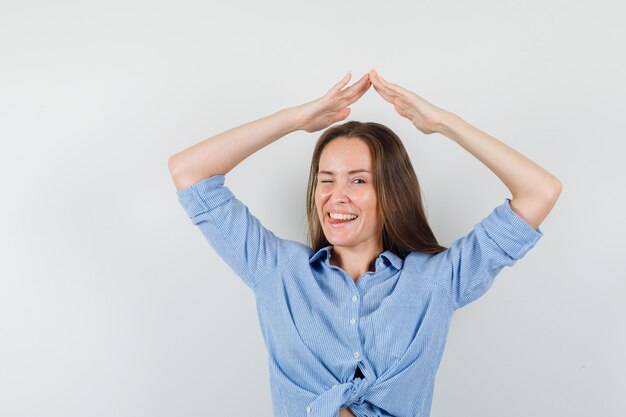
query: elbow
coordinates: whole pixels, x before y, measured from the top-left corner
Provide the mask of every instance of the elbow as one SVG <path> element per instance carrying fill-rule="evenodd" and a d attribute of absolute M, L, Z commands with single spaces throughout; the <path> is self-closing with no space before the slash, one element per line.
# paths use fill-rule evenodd
<path fill-rule="evenodd" d="M 513 199 L 532 199 L 550 202 L 554 202 L 558 199 L 562 189 L 562 185 L 560 180 L 554 176 L 549 175 L 540 179 L 534 184 L 530 185 L 530 187 L 522 192 L 512 192 Z"/>
<path fill-rule="evenodd" d="M 175 155 L 168 159 L 168 169 L 177 191 L 179 191 L 187 186 L 182 179 L 182 175 L 180 166 L 177 162 Z"/>
<path fill-rule="evenodd" d="M 560 180 L 556 177 L 552 176 L 548 186 L 546 194 L 548 199 L 551 201 L 557 201 L 562 191 L 562 184 Z"/>
<path fill-rule="evenodd" d="M 168 169 L 173 182 L 175 186 L 177 192 L 191 185 L 188 180 L 184 176 L 183 172 L 180 167 L 173 155 L 173 157 L 168 158 Z"/>
<path fill-rule="evenodd" d="M 177 163 L 176 155 L 173 155 L 168 158 L 168 169 L 170 173 L 171 176 L 175 176 L 179 169 Z"/>

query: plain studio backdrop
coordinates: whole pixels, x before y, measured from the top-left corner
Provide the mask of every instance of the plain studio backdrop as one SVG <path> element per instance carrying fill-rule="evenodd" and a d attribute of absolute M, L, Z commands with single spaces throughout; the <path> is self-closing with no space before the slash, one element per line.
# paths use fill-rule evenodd
<path fill-rule="evenodd" d="M 452 112 L 528 157 L 562 180 L 564 192 L 541 227 L 545 237 L 515 266 L 502 270 L 488 294 L 455 313 L 435 388 L 432 417 L 626 416 L 626 347 L 625 201 L 624 132 L 626 9 L 622 2 L 554 0 L 517 2 L 496 0 L 367 2 L 363 1 L 269 2 L 58 1 L 4 1 L 0 4 L 0 183 L 3 195 L 0 213 L 0 414 L 4 417 L 75 417 L 272 416 L 267 358 L 252 293 L 214 252 L 179 204 L 167 166 L 168 156 L 233 127 L 322 96 L 351 69 L 350 85 L 373 67 L 387 79 Z M 448 247 L 511 195 L 506 187 L 487 167 L 446 136 L 422 134 L 371 89 L 352 108 L 349 119 L 387 124 L 404 140 L 422 186 L 429 221 L 439 242 Z M 305 194 L 312 150 L 320 133 L 294 132 L 256 153 L 227 174 L 226 183 L 260 220 L 280 237 L 306 242 Z"/>

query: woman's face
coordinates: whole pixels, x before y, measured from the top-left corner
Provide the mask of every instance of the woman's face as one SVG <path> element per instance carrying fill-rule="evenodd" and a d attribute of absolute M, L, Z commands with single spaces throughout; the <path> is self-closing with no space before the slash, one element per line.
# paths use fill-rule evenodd
<path fill-rule="evenodd" d="M 355 247 L 359 245 L 363 247 L 382 246 L 382 220 L 377 211 L 377 197 L 373 183 L 372 158 L 368 145 L 358 138 L 339 137 L 334 139 L 325 146 L 320 157 L 315 195 L 315 200 L 317 211 L 325 236 L 332 246 L 338 246 Z M 329 213 L 347 213 L 358 215 L 354 220 L 338 223 L 329 217 Z"/>

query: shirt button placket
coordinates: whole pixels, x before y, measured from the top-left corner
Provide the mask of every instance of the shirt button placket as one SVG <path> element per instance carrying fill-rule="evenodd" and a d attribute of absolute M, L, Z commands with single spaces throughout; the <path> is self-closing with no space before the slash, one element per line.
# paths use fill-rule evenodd
<path fill-rule="evenodd" d="M 357 351 L 356 350 L 353 354 L 353 357 L 357 359 L 359 359 L 360 355 L 361 354 Z M 353 295 L 352 297 L 352 301 L 355 302 L 357 302 L 359 298 L 357 295 Z M 350 319 L 350 324 L 353 325 L 355 325 L 356 321 L 355 317 Z"/>

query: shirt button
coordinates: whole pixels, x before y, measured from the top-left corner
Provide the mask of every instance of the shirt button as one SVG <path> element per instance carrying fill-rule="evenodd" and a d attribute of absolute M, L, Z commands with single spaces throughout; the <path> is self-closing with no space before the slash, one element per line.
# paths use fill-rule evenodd
<path fill-rule="evenodd" d="M 358 297 L 355 295 L 352 296 L 352 301 L 355 302 L 357 301 Z"/>
<path fill-rule="evenodd" d="M 331 387 L 334 388 L 338 385 L 336 384 L 335 384 Z"/>
<path fill-rule="evenodd" d="M 353 317 L 350 321 L 350 322 L 353 326 L 356 322 L 356 321 Z"/>
<path fill-rule="evenodd" d="M 306 410 L 308 414 L 311 413 L 311 408 L 309 405 L 306 409 Z"/>
<path fill-rule="evenodd" d="M 354 352 L 353 356 L 356 358 L 359 358 L 360 355 L 359 352 Z"/>
<path fill-rule="evenodd" d="M 382 262 L 378 262 L 380 263 L 378 264 L 380 268 L 383 268 L 384 267 L 384 263 L 381 261 Z"/>

